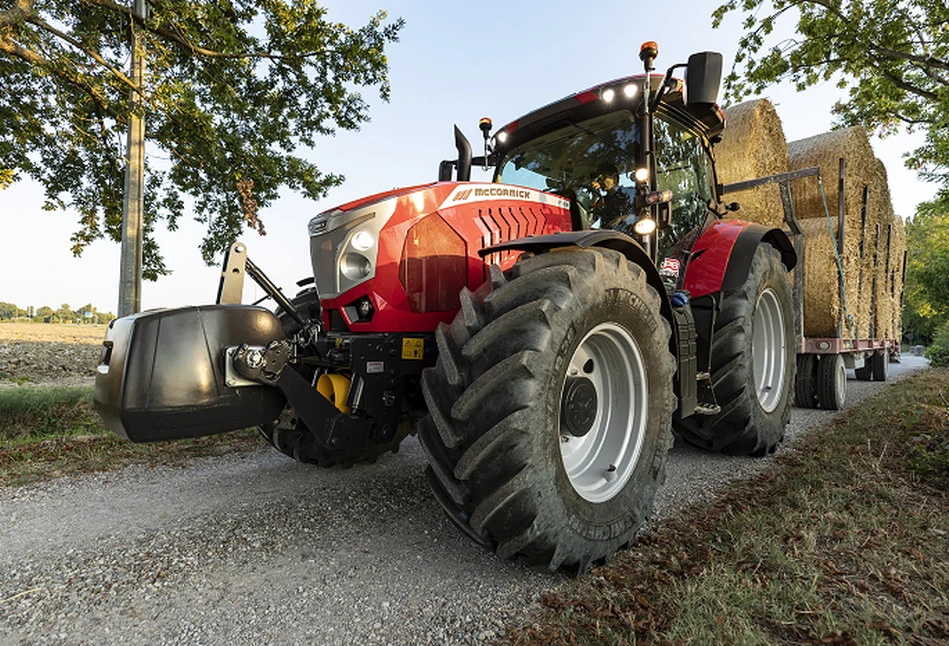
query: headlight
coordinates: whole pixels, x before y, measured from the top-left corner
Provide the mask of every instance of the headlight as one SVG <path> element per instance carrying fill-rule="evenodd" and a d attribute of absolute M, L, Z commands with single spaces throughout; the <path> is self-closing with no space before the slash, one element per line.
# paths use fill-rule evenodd
<path fill-rule="evenodd" d="M 380 232 L 394 213 L 399 199 L 397 195 L 356 209 L 343 210 L 338 208 L 324 212 L 312 218 L 309 222 L 311 257 L 316 285 L 322 298 L 333 298 L 374 277 L 380 248 Z"/>
<path fill-rule="evenodd" d="M 373 236 L 369 231 L 363 230 L 359 230 L 353 237 L 351 241 L 351 246 L 358 251 L 365 251 L 371 248 L 375 241 Z"/>
<path fill-rule="evenodd" d="M 656 222 L 652 219 L 648 217 L 642 217 L 634 224 L 634 231 L 640 235 L 648 235 L 652 233 L 656 230 Z"/>
<path fill-rule="evenodd" d="M 344 254 L 340 261 L 340 272 L 347 278 L 352 281 L 359 281 L 369 276 L 372 270 L 372 264 L 370 260 L 361 254 L 352 252 Z"/>

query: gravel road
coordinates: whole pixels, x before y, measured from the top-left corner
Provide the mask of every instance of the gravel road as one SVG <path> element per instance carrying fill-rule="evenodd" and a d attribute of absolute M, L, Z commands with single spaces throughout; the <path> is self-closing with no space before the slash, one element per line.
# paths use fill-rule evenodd
<path fill-rule="evenodd" d="M 67 479 L 16 489 L 0 490 L 0 644 L 462 644 L 487 642 L 498 636 L 506 623 L 524 618 L 539 595 L 563 580 L 558 576 L 534 572 L 516 563 L 503 562 L 464 539 L 446 520 L 431 497 L 423 477 L 424 457 L 415 439 L 409 439 L 401 452 L 375 464 L 347 469 L 320 470 L 296 464 L 274 451 L 196 460 L 181 468 L 130 468 L 107 474 Z M 667 482 L 656 501 L 661 515 L 712 495 L 724 484 L 766 468 L 772 459 L 730 458 L 676 446 L 670 456 Z M 788 437 L 791 443 L 808 429 L 832 417 L 831 413 L 795 409 Z M 849 380 L 849 406 L 877 390 L 879 384 Z M 921 358 L 904 356 L 902 364 L 891 364 L 891 378 L 925 366 Z"/>

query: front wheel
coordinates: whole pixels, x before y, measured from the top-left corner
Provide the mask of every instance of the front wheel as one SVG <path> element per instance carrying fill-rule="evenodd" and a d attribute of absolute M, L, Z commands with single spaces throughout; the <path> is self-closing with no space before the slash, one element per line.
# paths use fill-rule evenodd
<path fill-rule="evenodd" d="M 766 243 L 756 249 L 747 280 L 742 287 L 724 294 L 715 325 L 711 350 L 712 378 L 713 388 L 722 412 L 713 416 L 695 415 L 675 421 L 675 430 L 686 442 L 707 450 L 729 454 L 762 456 L 774 451 L 783 438 L 790 416 L 796 368 L 792 298 L 786 269 L 777 250 Z M 801 393 L 808 400 L 810 395 Z"/>
<path fill-rule="evenodd" d="M 461 530 L 502 557 L 521 555 L 545 568 L 580 573 L 605 560 L 633 539 L 650 514 L 671 441 L 673 357 L 669 351 L 670 326 L 660 313 L 660 297 L 646 282 L 644 271 L 613 250 L 554 250 L 516 264 L 510 281 L 492 267 L 492 281 L 474 294 L 463 291 L 461 311 L 450 326 L 441 325 L 436 335 L 440 353 L 435 367 L 423 374 L 423 390 L 430 414 L 419 425 L 419 435 L 430 462 L 428 477 L 438 500 Z"/>

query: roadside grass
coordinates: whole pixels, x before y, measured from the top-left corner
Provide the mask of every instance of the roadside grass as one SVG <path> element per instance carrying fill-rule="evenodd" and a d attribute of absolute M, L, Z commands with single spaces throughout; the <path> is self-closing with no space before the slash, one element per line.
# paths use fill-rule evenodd
<path fill-rule="evenodd" d="M 235 452 L 262 449 L 265 445 L 255 431 L 246 430 L 183 441 L 135 444 L 116 436 L 103 425 L 93 408 L 91 387 L 65 387 L 45 388 L 22 387 L 0 389 L 0 486 L 20 486 L 51 478 L 112 470 L 132 464 L 175 465 L 195 457 L 215 456 Z"/>
<path fill-rule="evenodd" d="M 507 632 L 503 642 L 511 644 L 949 644 L 949 369 L 929 369 L 889 387 L 802 439 L 794 451 L 780 456 L 772 470 L 730 487 L 712 503 L 695 506 L 661 523 L 633 548 L 618 555 L 613 563 L 542 597 L 543 610 L 527 626 Z"/>

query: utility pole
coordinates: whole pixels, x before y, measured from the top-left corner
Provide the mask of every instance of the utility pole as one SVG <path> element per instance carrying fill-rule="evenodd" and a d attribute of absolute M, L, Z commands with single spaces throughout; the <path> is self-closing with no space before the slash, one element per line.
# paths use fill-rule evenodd
<path fill-rule="evenodd" d="M 144 103 L 139 92 L 132 90 L 130 103 L 133 111 L 130 115 L 129 124 L 124 199 L 123 230 L 121 250 L 118 315 L 122 317 L 141 311 L 141 301 L 144 193 L 144 117 L 135 114 Z M 144 42 L 140 35 L 140 27 L 132 21 L 131 28 L 131 79 L 137 88 L 144 89 Z M 146 13 L 146 0 L 133 0 L 132 12 L 143 19 Z"/>

